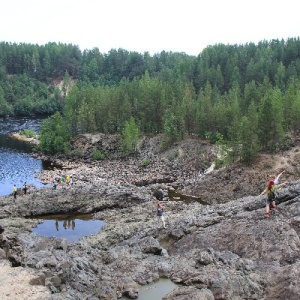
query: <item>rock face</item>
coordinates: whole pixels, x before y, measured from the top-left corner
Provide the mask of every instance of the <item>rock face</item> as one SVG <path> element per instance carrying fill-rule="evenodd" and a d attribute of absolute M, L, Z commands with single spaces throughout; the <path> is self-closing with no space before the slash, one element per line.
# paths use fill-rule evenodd
<path fill-rule="evenodd" d="M 296 299 L 300 299 L 300 182 L 295 180 L 279 191 L 276 211 L 268 218 L 264 217 L 264 199 L 258 197 L 259 191 L 258 183 L 254 184 L 253 193 L 243 197 L 247 190 L 239 181 L 241 188 L 236 190 L 237 197 L 231 199 L 233 183 L 230 178 L 237 178 L 237 172 L 246 173 L 238 166 L 200 176 L 197 169 L 185 168 L 180 158 L 171 161 L 160 155 L 147 168 L 136 166 L 141 157 L 122 162 L 108 161 L 87 165 L 78 161 L 77 169 L 64 170 L 73 174 L 78 184 L 70 188 L 45 188 L 37 190 L 31 187 L 28 196 L 18 197 L 14 204 L 12 196 L 1 197 L 0 202 L 0 258 L 7 259 L 15 266 L 25 266 L 37 272 L 33 284 L 45 285 L 53 293 L 48 299 L 117 299 L 123 296 L 137 299 L 140 286 L 157 281 L 161 278 L 167 278 L 181 285 L 162 299 Z M 66 213 L 70 212 L 93 213 L 95 219 L 105 220 L 107 224 L 98 233 L 81 239 L 78 243 L 69 244 L 66 240 L 39 236 L 30 230 L 42 220 L 27 218 L 57 213 Z M 202 194 L 196 192 L 196 182 L 211 193 L 213 200 L 206 199 L 210 205 L 204 205 L 199 202 L 174 200 L 168 197 L 168 190 L 189 191 L 200 199 Z M 167 228 L 162 228 L 156 217 L 156 199 L 152 193 L 162 188 L 165 209 L 164 212 Z M 217 182 L 226 189 L 225 181 L 228 186 L 228 193 L 213 194 L 213 188 Z M 173 178 L 166 183 L 159 182 L 158 178 Z"/>

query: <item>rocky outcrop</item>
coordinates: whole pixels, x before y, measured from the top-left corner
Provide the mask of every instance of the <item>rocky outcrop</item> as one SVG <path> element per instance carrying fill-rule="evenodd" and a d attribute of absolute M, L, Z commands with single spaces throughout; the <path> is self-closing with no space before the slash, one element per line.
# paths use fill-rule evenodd
<path fill-rule="evenodd" d="M 180 201 L 171 201 L 165 202 L 166 229 L 161 228 L 156 220 L 155 211 L 156 201 L 152 198 L 150 190 L 146 187 L 124 186 L 118 189 L 87 186 L 79 191 L 76 197 L 72 197 L 71 191 L 43 189 L 22 198 L 15 207 L 8 203 L 10 197 L 4 197 L 2 202 L 0 226 L 4 229 L 0 239 L 0 246 L 15 265 L 23 265 L 36 270 L 36 281 L 46 285 L 53 293 L 52 299 L 116 299 L 124 295 L 134 298 L 138 295 L 139 286 L 151 283 L 163 278 L 168 278 L 183 285 L 169 294 L 165 299 L 186 299 L 183 295 L 197 299 L 298 299 L 300 294 L 299 285 L 300 229 L 300 209 L 298 203 L 300 199 L 300 183 L 295 182 L 279 192 L 278 211 L 268 219 L 264 219 L 264 202 L 261 198 L 249 196 L 225 203 L 211 206 L 194 203 L 186 204 Z M 99 233 L 81 239 L 78 243 L 68 244 L 65 240 L 41 237 L 30 232 L 30 227 L 35 226 L 39 221 L 19 217 L 22 216 L 47 214 L 57 208 L 63 211 L 95 212 L 94 218 L 106 220 L 107 224 Z M 9 218 L 3 218 L 7 212 L 11 213 Z"/>
<path fill-rule="evenodd" d="M 47 286 L 52 293 L 50 299 L 118 299 L 123 295 L 132 298 L 138 297 L 140 287 L 157 281 L 161 278 L 167 278 L 180 285 L 163 299 L 300 299 L 300 237 L 300 182 L 293 180 L 278 192 L 277 209 L 267 220 L 264 216 L 264 199 L 257 196 L 261 191 L 267 175 L 251 168 L 247 170 L 239 164 L 203 175 L 197 169 L 203 162 L 191 152 L 193 147 L 183 145 L 163 153 L 157 152 L 157 140 L 144 141 L 148 150 L 126 160 L 91 161 L 89 156 L 68 162 L 70 168 L 48 172 L 42 175 L 50 182 L 59 173 L 72 174 L 76 184 L 69 188 L 59 186 L 54 190 L 51 186 L 39 189 L 30 186 L 28 196 L 18 196 L 15 203 L 11 195 L 0 198 L 0 258 L 9 260 L 13 266 L 21 266 L 35 270 L 36 276 L 32 283 Z M 32 232 L 32 228 L 43 222 L 42 215 L 70 213 L 93 214 L 94 219 L 105 220 L 106 224 L 98 233 L 82 238 L 77 243 L 69 243 L 63 239 L 42 237 Z M 162 228 L 156 217 L 156 192 L 161 188 L 165 208 L 164 212 L 167 228 Z M 92 140 L 93 147 L 115 150 L 100 139 L 87 135 L 75 143 L 76 147 Z M 291 180 L 298 166 L 292 166 L 285 177 Z M 191 196 L 187 202 L 180 194 L 172 197 L 174 190 Z M 85 147 L 85 153 L 92 153 L 90 145 Z M 151 160 L 149 166 L 142 163 L 147 158 Z M 211 158 L 207 151 L 206 162 Z M 64 167 L 66 162 L 58 160 Z M 186 158 L 183 153 L 190 153 Z"/>

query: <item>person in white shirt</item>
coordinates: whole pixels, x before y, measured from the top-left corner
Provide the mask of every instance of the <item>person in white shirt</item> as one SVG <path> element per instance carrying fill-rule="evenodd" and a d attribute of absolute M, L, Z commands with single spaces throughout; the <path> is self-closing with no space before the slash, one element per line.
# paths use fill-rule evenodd
<path fill-rule="evenodd" d="M 164 205 L 163 207 L 162 205 L 159 200 L 157 203 L 157 216 L 160 222 L 161 221 L 164 229 L 165 228 L 166 228 L 165 222 L 163 214 Z"/>

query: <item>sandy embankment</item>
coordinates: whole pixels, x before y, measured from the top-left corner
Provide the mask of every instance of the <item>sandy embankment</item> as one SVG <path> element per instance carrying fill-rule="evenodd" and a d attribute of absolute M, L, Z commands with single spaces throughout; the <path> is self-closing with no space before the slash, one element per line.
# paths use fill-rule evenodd
<path fill-rule="evenodd" d="M 0 299 L 3 300 L 43 300 L 47 299 L 50 295 L 50 291 L 44 286 L 40 285 L 31 285 L 29 281 L 37 277 L 34 274 L 28 270 L 22 267 L 11 267 L 9 262 L 5 260 L 0 260 Z"/>
<path fill-rule="evenodd" d="M 10 136 L 18 140 L 24 141 L 32 144 L 37 145 L 39 144 L 39 141 L 37 137 L 33 137 L 29 138 L 25 136 L 20 134 L 19 132 L 14 132 L 16 133 L 11 133 Z"/>

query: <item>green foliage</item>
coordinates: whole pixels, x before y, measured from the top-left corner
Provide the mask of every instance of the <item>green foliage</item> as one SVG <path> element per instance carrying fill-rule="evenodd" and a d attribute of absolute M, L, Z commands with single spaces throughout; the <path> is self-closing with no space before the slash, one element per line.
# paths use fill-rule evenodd
<path fill-rule="evenodd" d="M 295 133 L 299 132 L 300 130 L 300 91 L 298 91 L 291 106 L 291 127 Z"/>
<path fill-rule="evenodd" d="M 142 162 L 141 163 L 141 167 L 145 168 L 149 166 L 151 164 L 151 160 L 147 158 L 145 160 L 144 158 Z"/>
<path fill-rule="evenodd" d="M 13 106 L 11 105 L 5 100 L 4 95 L 3 89 L 2 89 L 0 85 L 0 116 L 4 116 L 13 115 Z"/>
<path fill-rule="evenodd" d="M 23 135 L 28 138 L 36 137 L 35 131 L 31 129 L 25 129 L 21 131 L 20 134 L 21 135 Z"/>
<path fill-rule="evenodd" d="M 260 105 L 258 118 L 259 138 L 260 143 L 264 149 L 269 150 L 275 150 L 277 144 L 281 142 L 284 137 L 283 122 L 283 111 L 282 98 L 280 90 L 275 88 L 276 89 L 268 89 Z"/>
<path fill-rule="evenodd" d="M 214 162 L 215 162 L 215 168 L 218 169 L 219 169 L 225 166 L 226 165 L 224 159 L 218 158 L 216 158 Z"/>
<path fill-rule="evenodd" d="M 65 122 L 60 113 L 55 113 L 54 115 L 44 120 L 41 125 L 40 130 L 40 142 L 39 147 L 42 152 L 47 154 L 65 153 L 69 149 L 71 136 L 68 128 L 65 123 Z"/>
<path fill-rule="evenodd" d="M 33 109 L 33 105 L 32 101 L 28 98 L 24 98 L 17 101 L 14 106 L 14 110 L 17 115 L 30 115 L 32 113 Z"/>
<path fill-rule="evenodd" d="M 239 156 L 244 162 L 253 159 L 259 149 L 272 151 L 281 147 L 284 142 L 284 135 L 290 131 L 298 132 L 300 116 L 299 98 L 300 80 L 300 37 L 283 40 L 262 41 L 257 44 L 251 43 L 244 45 L 229 45 L 219 44 L 207 47 L 197 57 L 184 54 L 163 51 L 152 56 L 147 52 L 142 54 L 121 49 L 113 49 L 104 55 L 96 48 L 81 52 L 78 46 L 52 42 L 42 46 L 37 45 L 0 42 L 0 116 L 15 115 L 50 114 L 63 111 L 65 125 L 72 136 L 85 132 L 123 133 L 123 154 L 128 155 L 136 150 L 136 142 L 132 133 L 123 132 L 125 122 L 133 118 L 142 134 L 164 134 L 163 148 L 181 139 L 186 135 L 206 137 L 213 143 L 219 142 L 218 134 L 222 135 L 228 151 L 226 160 L 233 161 Z M 51 152 L 62 148 L 65 139 L 60 143 L 58 139 L 49 146 L 45 140 L 43 146 Z M 251 118 L 248 112 L 252 102 L 255 108 Z M 53 144 L 59 146 L 52 149 Z"/>
<path fill-rule="evenodd" d="M 100 151 L 99 149 L 95 148 L 93 150 L 92 156 L 94 160 L 102 160 L 106 159 L 108 154 L 106 150 L 104 150 Z"/>
<path fill-rule="evenodd" d="M 168 111 L 167 110 L 165 117 L 165 119 L 163 131 L 164 134 L 163 139 L 163 143 L 162 147 L 164 148 L 167 147 L 177 141 L 178 141 L 179 137 L 179 132 L 176 117 L 172 112 Z"/>
<path fill-rule="evenodd" d="M 66 148 L 65 153 L 66 154 L 69 156 L 76 157 L 83 157 L 84 154 L 84 150 L 82 148 L 78 148 L 71 150 L 68 148 Z"/>
<path fill-rule="evenodd" d="M 215 167 L 218 169 L 231 164 L 237 160 L 238 147 L 238 143 L 233 143 L 230 141 L 226 141 L 223 136 L 222 134 L 218 133 L 216 135 L 215 152 L 216 150 Z"/>
<path fill-rule="evenodd" d="M 125 127 L 122 132 L 121 137 L 121 152 L 123 156 L 127 156 L 137 151 L 137 148 L 138 142 L 141 136 L 141 133 L 139 127 L 137 126 L 133 117 L 131 117 L 130 120 L 125 122 Z"/>

